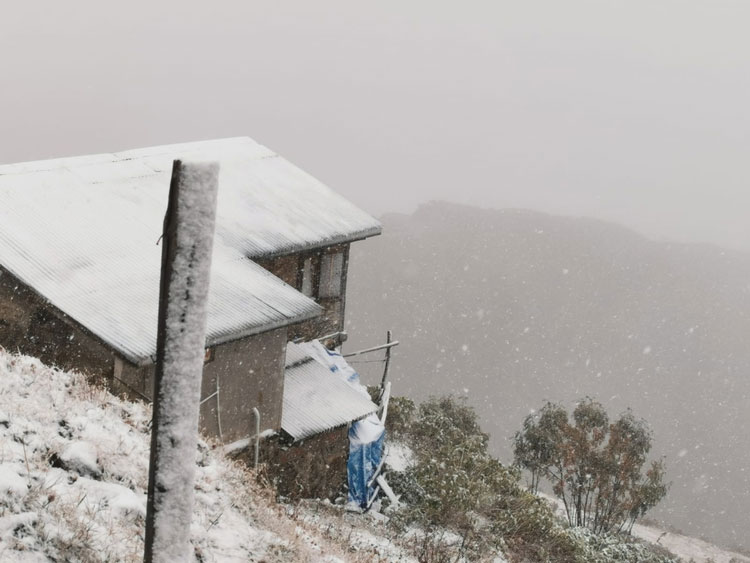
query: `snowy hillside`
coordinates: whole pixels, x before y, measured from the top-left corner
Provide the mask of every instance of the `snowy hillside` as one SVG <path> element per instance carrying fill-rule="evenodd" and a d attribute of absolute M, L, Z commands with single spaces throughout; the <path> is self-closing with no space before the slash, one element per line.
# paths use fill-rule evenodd
<path fill-rule="evenodd" d="M 142 557 L 150 436 L 150 407 L 121 400 L 101 389 L 88 385 L 83 376 L 62 372 L 45 366 L 35 359 L 8 354 L 0 348 L 0 561 L 40 562 L 55 561 L 140 561 Z M 267 562 L 362 562 L 415 561 L 410 552 L 414 538 L 401 542 L 384 528 L 385 518 L 377 514 L 355 515 L 327 502 L 312 501 L 291 505 L 277 505 L 270 490 L 258 486 L 253 475 L 225 458 L 221 451 L 201 442 L 197 453 L 196 498 L 191 536 L 196 562 L 262 561 Z"/>
<path fill-rule="evenodd" d="M 122 401 L 102 390 L 88 386 L 82 377 L 53 370 L 32 359 L 10 355 L 0 350 L 0 561 L 138 561 L 142 559 L 147 480 L 150 411 L 146 406 Z M 287 518 L 250 476 L 205 445 L 201 444 L 197 458 L 196 503 L 191 535 L 197 561 L 307 561 L 332 560 L 337 548 L 311 535 Z"/>
<path fill-rule="evenodd" d="M 40 562 L 55 561 L 141 561 L 146 499 L 150 409 L 145 405 L 124 401 L 86 383 L 83 377 L 48 368 L 35 359 L 11 355 L 0 349 L 0 561 Z M 340 561 L 416 561 L 413 548 L 419 543 L 420 531 L 414 530 L 405 537 L 396 537 L 387 524 L 387 518 L 378 514 L 356 515 L 328 502 L 309 501 L 293 505 L 277 505 L 269 491 L 256 484 L 254 477 L 207 444 L 201 442 L 197 453 L 196 505 L 191 533 L 196 562 L 259 561 L 269 562 Z M 729 561 L 731 555 L 694 539 L 665 535 L 659 542 L 687 559 Z M 658 530 L 644 528 L 639 535 L 655 541 L 663 534 Z M 411 455 L 396 447 L 397 460 Z"/>

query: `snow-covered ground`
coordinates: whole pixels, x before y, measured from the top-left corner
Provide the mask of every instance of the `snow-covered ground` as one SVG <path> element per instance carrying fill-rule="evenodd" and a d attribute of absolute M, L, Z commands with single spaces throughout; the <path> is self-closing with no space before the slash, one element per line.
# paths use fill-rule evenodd
<path fill-rule="evenodd" d="M 150 438 L 150 406 L 121 400 L 103 390 L 86 384 L 85 377 L 52 369 L 31 358 L 10 355 L 0 348 L 0 561 L 40 562 L 59 561 L 140 561 L 142 557 Z M 374 511 L 364 515 L 350 513 L 325 501 L 307 501 L 293 505 L 277 505 L 268 490 L 258 486 L 250 473 L 227 459 L 222 449 L 200 441 L 196 457 L 195 505 L 190 537 L 196 561 L 335 562 L 416 562 L 409 547 L 409 538 L 395 538 L 386 525 L 388 519 Z M 411 464 L 411 451 L 396 444 L 390 449 L 389 462 L 401 468 Z"/>
<path fill-rule="evenodd" d="M 633 536 L 653 544 L 658 544 L 685 561 L 693 561 L 697 563 L 750 563 L 750 558 L 741 554 L 724 549 L 699 539 L 667 531 L 658 527 L 636 524 L 632 529 Z M 561 502 L 557 498 L 543 493 L 538 493 L 556 507 L 559 514 L 564 518 L 565 512 Z"/>
<path fill-rule="evenodd" d="M 0 348 L 0 561 L 141 561 L 146 500 L 150 410 L 146 405 L 123 401 L 98 388 L 87 385 L 83 377 L 50 369 L 36 360 L 7 354 Z M 343 551 L 314 532 L 289 519 L 251 475 L 202 442 L 196 456 L 195 504 L 191 535 L 196 561 L 341 561 Z"/>
<path fill-rule="evenodd" d="M 382 563 L 418 563 L 419 559 L 414 555 L 424 541 L 425 535 L 424 531 L 415 527 L 397 536 L 395 530 L 388 526 L 388 517 L 378 512 L 378 507 L 364 514 L 347 511 L 343 505 L 334 505 L 327 501 L 303 501 L 287 507 L 288 514 L 295 519 L 319 530 L 329 538 L 347 543 L 349 552 L 357 555 L 364 561 Z M 441 544 L 453 550 L 464 541 L 461 536 L 447 531 L 431 536 L 439 540 Z M 508 563 L 503 554 L 494 554 L 491 559 L 492 563 Z M 451 557 L 450 560 L 459 563 L 470 563 L 468 559 Z"/>
<path fill-rule="evenodd" d="M 305 501 L 286 507 L 289 516 L 318 529 L 329 537 L 348 543 L 350 551 L 363 557 L 365 561 L 386 562 L 417 563 L 417 559 L 411 555 L 409 551 L 387 537 L 392 534 L 386 527 L 387 518 L 374 511 L 363 514 L 349 512 L 342 506 L 333 505 L 329 502 L 311 501 Z"/>
<path fill-rule="evenodd" d="M 697 563 L 703 563 L 710 561 L 717 563 L 750 563 L 750 557 L 726 550 L 702 540 L 667 531 L 656 527 L 636 524 L 633 529 L 633 535 L 644 540 L 661 545 L 685 561 L 692 559 Z"/>
<path fill-rule="evenodd" d="M 412 450 L 406 445 L 400 442 L 390 441 L 386 443 L 386 464 L 393 470 L 403 472 L 415 463 L 415 456 Z"/>

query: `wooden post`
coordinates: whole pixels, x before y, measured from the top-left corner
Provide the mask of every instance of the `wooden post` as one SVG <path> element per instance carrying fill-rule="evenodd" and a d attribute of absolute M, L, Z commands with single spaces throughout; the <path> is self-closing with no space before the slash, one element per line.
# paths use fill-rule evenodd
<path fill-rule="evenodd" d="M 155 378 L 144 555 L 145 563 L 161 563 L 191 560 L 190 537 L 202 370 L 204 357 L 208 288 L 215 221 L 216 197 L 218 185 L 218 163 L 190 164 L 174 160 L 167 211 L 164 221 Z"/>
<path fill-rule="evenodd" d="M 387 346 L 386 349 L 385 356 L 384 369 L 382 378 L 381 383 L 381 397 L 385 387 L 386 379 L 388 374 L 389 366 L 391 355 L 392 346 Z M 386 345 L 390 344 L 392 340 L 392 335 L 391 330 L 387 330 L 387 336 Z"/>

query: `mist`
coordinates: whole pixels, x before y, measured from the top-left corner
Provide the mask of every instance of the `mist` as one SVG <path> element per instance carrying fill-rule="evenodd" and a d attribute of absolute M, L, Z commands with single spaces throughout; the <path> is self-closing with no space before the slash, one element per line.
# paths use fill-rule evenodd
<path fill-rule="evenodd" d="M 0 28 L 2 63 L 0 163 L 126 150 L 139 147 L 234 136 L 249 136 L 284 156 L 372 215 L 410 214 L 426 202 L 439 200 L 484 209 L 518 209 L 602 220 L 624 226 L 658 243 L 708 243 L 740 254 L 710 250 L 711 260 L 736 261 L 742 266 L 725 268 L 726 282 L 739 295 L 747 294 L 746 251 L 750 250 L 750 165 L 750 34 L 750 3 L 730 0 L 636 2 L 592 1 L 463 2 L 391 1 L 364 4 L 340 0 L 319 2 L 183 1 L 111 3 L 84 0 L 73 2 L 15 3 L 5 6 Z M 701 528 L 714 516 L 703 514 L 701 519 L 674 519 L 696 535 L 703 529 L 719 542 L 742 542 L 738 524 Z M 529 388 L 525 409 L 557 397 L 573 400 L 569 388 L 559 393 L 545 381 Z M 683 486 L 683 495 L 659 515 L 666 520 L 685 509 L 700 467 Z M 734 301 L 715 308 L 705 292 L 700 303 L 717 327 Z M 677 442 L 673 432 L 668 453 L 680 464 L 679 452 L 696 446 Z M 516 428 L 507 428 L 506 435 L 492 434 L 496 451 L 507 454 L 504 441 Z M 747 377 L 743 362 L 735 362 L 730 387 Z M 716 451 L 742 447 L 740 435 L 731 435 Z M 696 260 L 689 263 L 705 285 L 707 262 Z M 732 519 L 747 509 L 742 497 L 731 508 Z M 747 423 L 740 405 L 733 403 L 735 418 Z M 378 318 L 377 328 L 397 328 L 388 319 Z M 700 372 L 700 354 L 696 354 L 691 373 Z M 528 353 L 537 357 L 547 343 Z M 613 373 L 626 368 L 608 364 Z M 600 358 L 613 360 L 605 349 Z"/>
<path fill-rule="evenodd" d="M 383 235 L 353 248 L 347 306 L 348 350 L 357 350 L 381 341 L 389 328 L 401 344 L 395 349 L 389 376 L 398 392 L 418 400 L 446 394 L 465 398 L 479 415 L 493 451 L 503 463 L 513 463 L 513 437 L 527 415 L 549 402 L 570 406 L 588 396 L 600 401 L 612 417 L 630 409 L 654 431 L 653 459 L 665 459 L 670 489 L 666 498 L 647 515 L 694 537 L 704 537 L 723 546 L 746 548 L 750 453 L 743 445 L 750 430 L 748 413 L 750 353 L 744 343 L 750 328 L 749 303 L 750 253 L 701 244 L 656 242 L 615 224 L 589 219 L 574 219 L 529 211 L 489 210 L 444 203 L 424 204 L 412 215 L 385 215 Z M 380 382 L 381 364 L 355 363 L 369 385 Z"/>
<path fill-rule="evenodd" d="M 708 241 L 744 249 L 750 247 L 750 224 L 744 216 L 750 201 L 747 164 L 750 80 L 750 39 L 745 32 L 750 5 L 739 1 L 585 2 L 382 2 L 368 5 L 346 2 L 161 2 L 156 5 L 140 0 L 116 7 L 91 1 L 7 5 L 0 27 L 4 86 L 0 91 L 4 120 L 0 159 L 4 163 L 246 134 L 274 149 L 373 214 L 413 211 L 419 203 L 437 199 L 493 208 L 515 207 L 614 220 L 653 237 L 685 241 Z"/>

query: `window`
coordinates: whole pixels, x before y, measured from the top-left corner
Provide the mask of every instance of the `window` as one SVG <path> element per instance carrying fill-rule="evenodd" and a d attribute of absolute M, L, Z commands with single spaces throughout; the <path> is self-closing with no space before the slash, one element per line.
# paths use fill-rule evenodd
<path fill-rule="evenodd" d="M 304 259 L 302 270 L 302 274 L 301 291 L 305 296 L 312 297 L 313 295 L 313 261 L 312 256 Z"/>
<path fill-rule="evenodd" d="M 321 256 L 320 276 L 319 297 L 323 298 L 330 297 L 340 297 L 342 293 L 343 253 L 337 253 L 335 254 L 325 254 Z"/>

